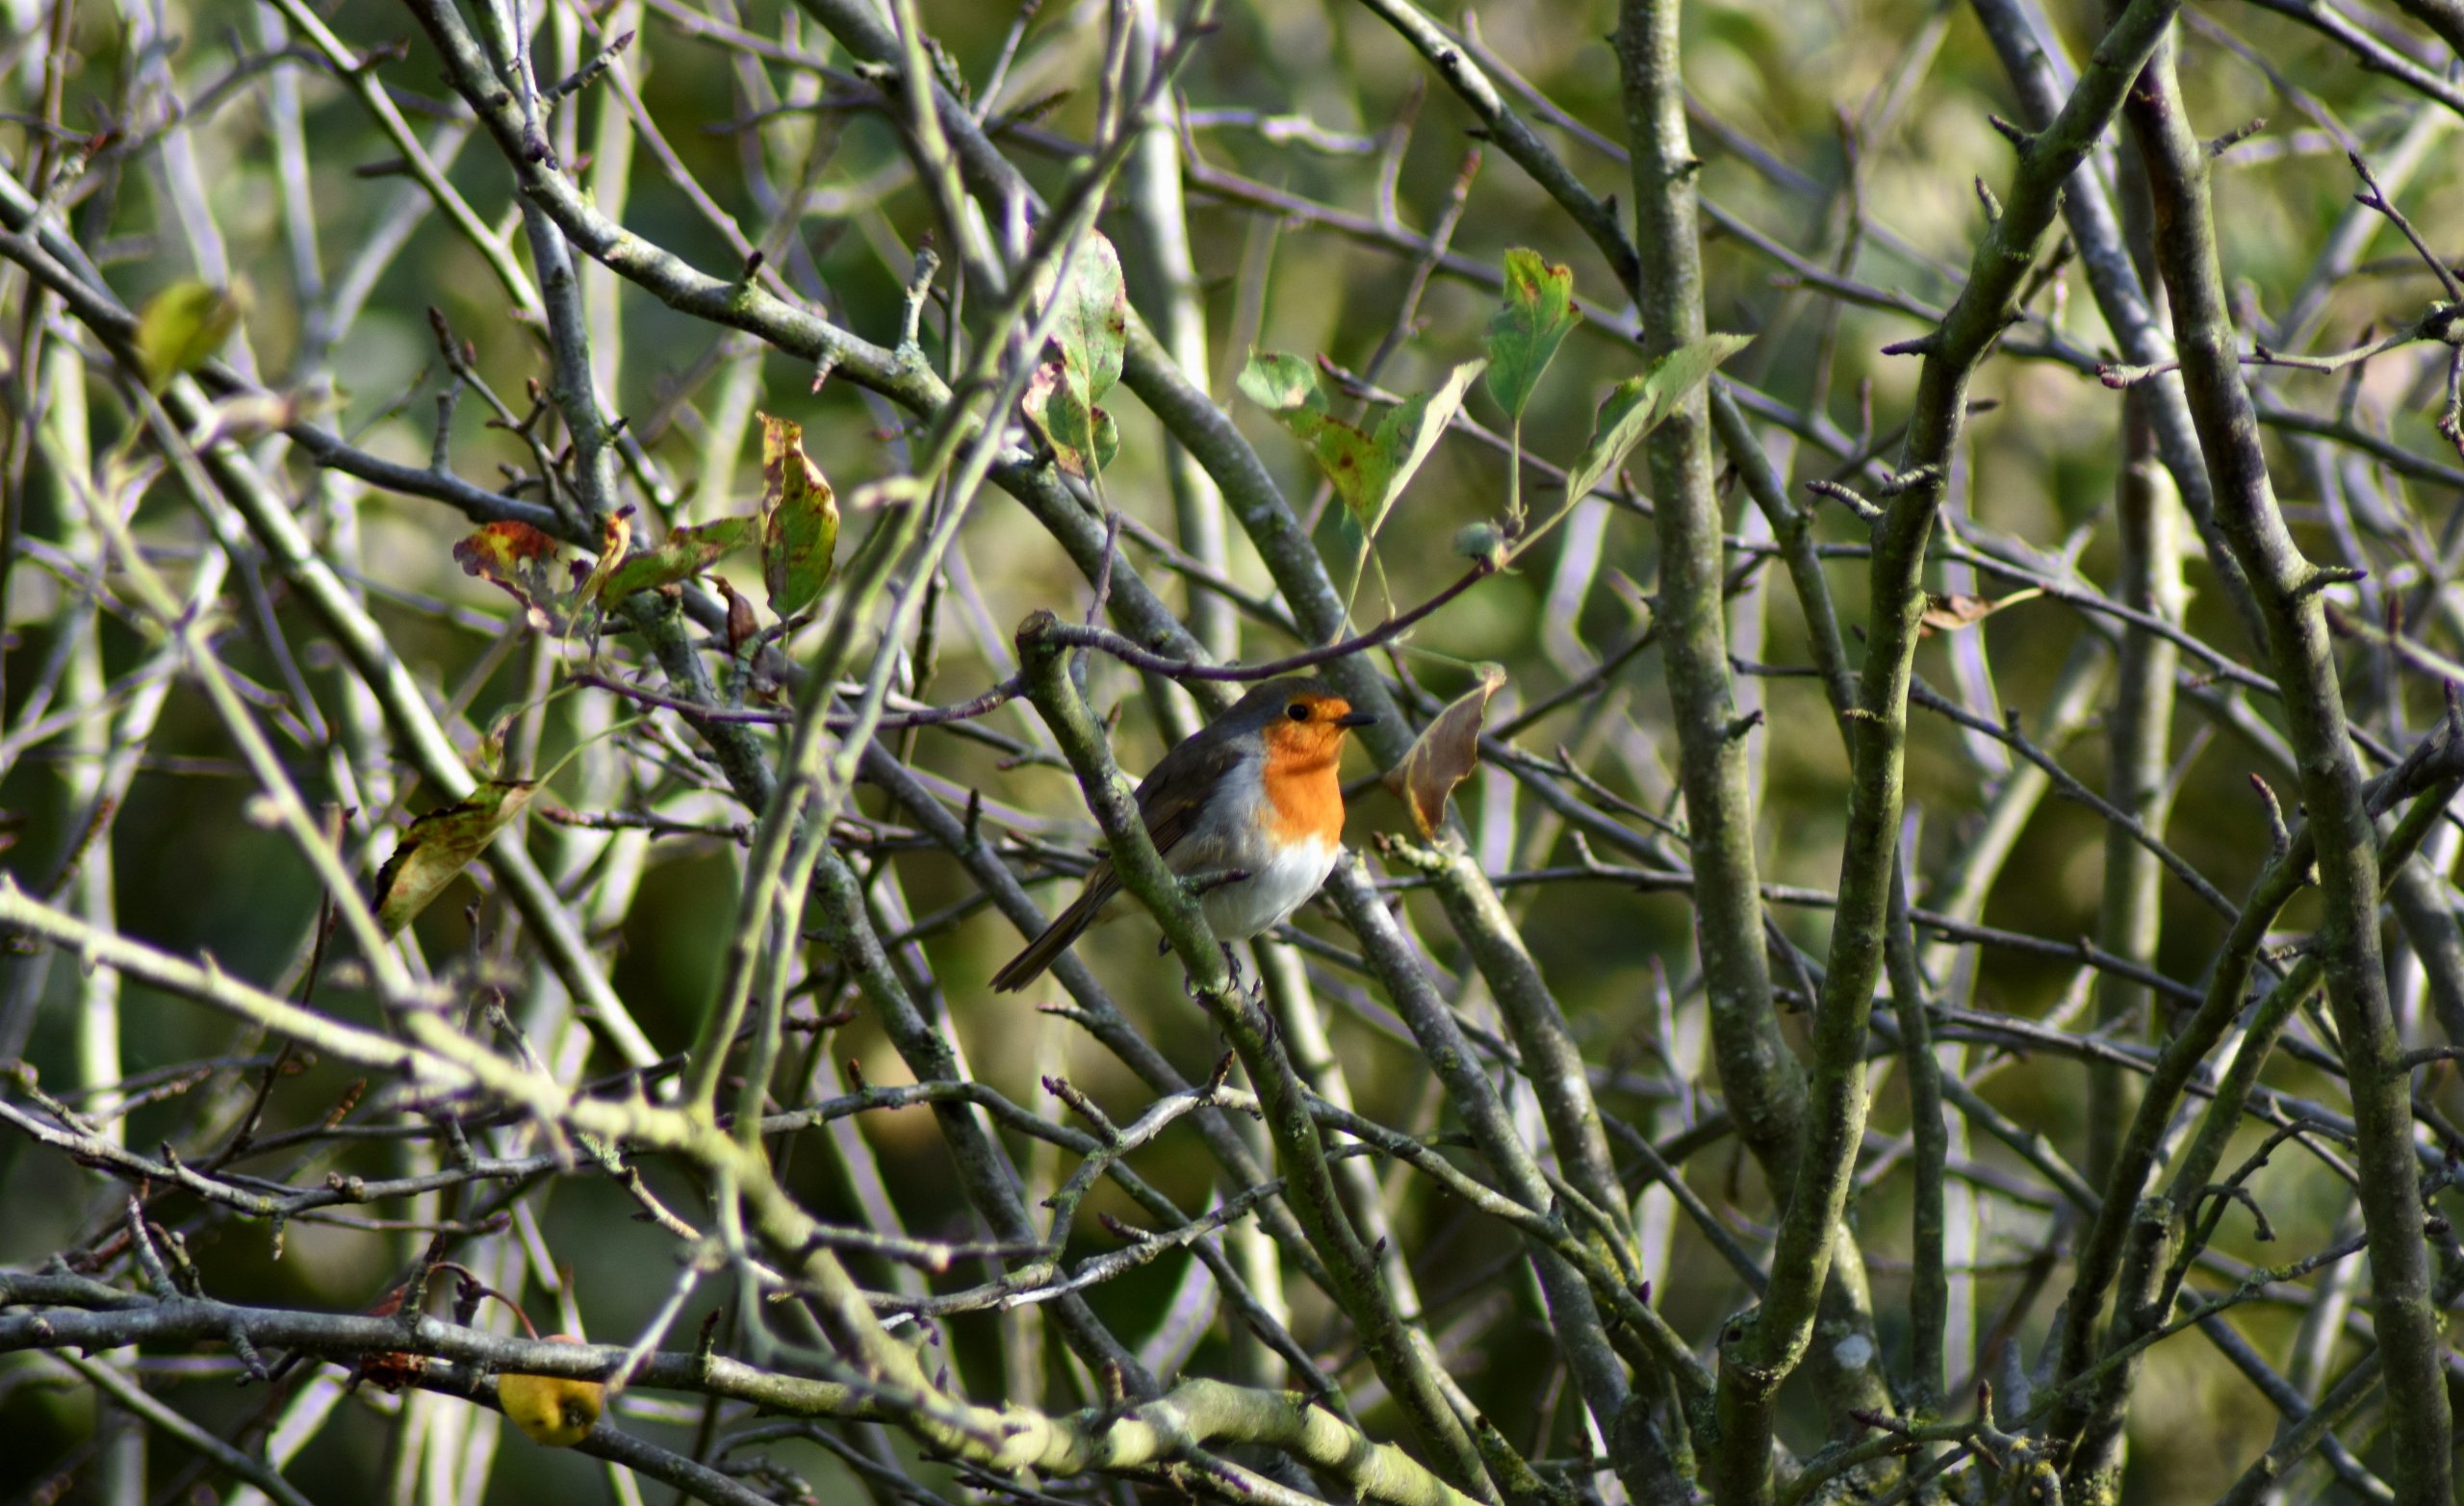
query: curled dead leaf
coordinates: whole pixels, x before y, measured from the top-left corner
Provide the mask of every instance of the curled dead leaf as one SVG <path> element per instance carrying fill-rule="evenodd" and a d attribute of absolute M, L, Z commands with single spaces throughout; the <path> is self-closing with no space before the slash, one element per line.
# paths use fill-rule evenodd
<path fill-rule="evenodd" d="M 1927 606 L 1920 618 L 1920 636 L 1929 636 L 1936 631 L 1957 631 L 1972 626 L 2004 608 L 2044 594 L 2041 587 L 2030 587 L 1995 600 L 1962 594 L 1927 593 Z"/>
<path fill-rule="evenodd" d="M 1424 729 L 1401 762 L 1387 777 L 1387 785 L 1403 799 L 1423 838 L 1433 837 L 1444 818 L 1446 804 L 1454 788 L 1478 766 L 1478 742 L 1489 702 L 1506 682 L 1505 671 L 1496 664 L 1480 665 L 1478 684 L 1450 703 Z"/>

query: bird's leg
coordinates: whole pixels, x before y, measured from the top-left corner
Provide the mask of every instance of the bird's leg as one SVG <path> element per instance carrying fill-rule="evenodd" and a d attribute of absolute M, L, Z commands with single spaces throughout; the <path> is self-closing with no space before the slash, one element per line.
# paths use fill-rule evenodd
<path fill-rule="evenodd" d="M 1237 992 L 1242 985 L 1242 971 L 1237 956 L 1231 943 L 1218 941 L 1229 975 L 1231 990 Z M 1186 995 L 1194 1001 L 1198 998 L 1199 984 L 1194 973 L 1185 972 L 1184 986 Z"/>

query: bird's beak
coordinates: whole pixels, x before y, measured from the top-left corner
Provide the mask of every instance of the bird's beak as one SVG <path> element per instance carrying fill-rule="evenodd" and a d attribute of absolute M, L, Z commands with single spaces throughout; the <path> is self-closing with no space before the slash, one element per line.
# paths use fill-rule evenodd
<path fill-rule="evenodd" d="M 1334 725 L 1347 728 L 1363 727 L 1376 723 L 1379 719 L 1373 712 L 1356 711 L 1349 711 L 1334 720 Z"/>

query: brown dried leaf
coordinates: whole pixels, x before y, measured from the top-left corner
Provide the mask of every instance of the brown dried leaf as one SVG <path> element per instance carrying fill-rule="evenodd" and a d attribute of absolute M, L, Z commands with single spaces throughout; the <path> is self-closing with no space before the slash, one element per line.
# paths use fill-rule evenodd
<path fill-rule="evenodd" d="M 758 633 L 758 624 L 751 600 L 734 590 L 732 584 L 723 577 L 716 577 L 715 582 L 727 605 L 727 639 L 729 651 L 732 656 L 741 651 L 744 644 Z"/>
<path fill-rule="evenodd" d="M 2044 594 L 2041 588 L 2031 587 L 1998 599 L 1988 599 L 1963 594 L 1927 593 L 1927 608 L 1920 618 L 1920 636 L 1929 636 L 1936 631 L 1951 632 L 1968 628 L 2006 607 Z"/>
<path fill-rule="evenodd" d="M 1404 800 L 1424 839 L 1433 837 L 1443 818 L 1447 802 L 1454 788 L 1475 770 L 1478 761 L 1477 747 L 1488 702 L 1506 682 L 1505 671 L 1493 663 L 1480 666 L 1480 682 L 1450 704 L 1421 734 L 1400 764 L 1386 777 L 1389 787 Z"/>

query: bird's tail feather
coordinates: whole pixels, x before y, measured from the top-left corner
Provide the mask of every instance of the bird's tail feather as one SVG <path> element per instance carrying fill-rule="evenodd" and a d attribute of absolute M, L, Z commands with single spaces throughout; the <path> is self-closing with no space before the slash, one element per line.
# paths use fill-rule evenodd
<path fill-rule="evenodd" d="M 1093 923 L 1097 912 L 1116 890 L 1116 885 L 1091 878 L 1085 891 L 1041 932 L 994 975 L 990 986 L 996 993 L 1021 990 L 1040 977 Z"/>

